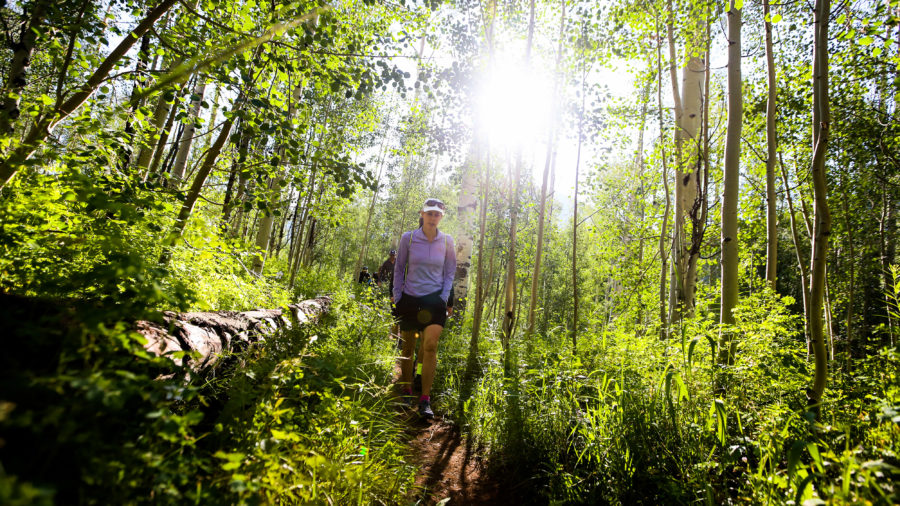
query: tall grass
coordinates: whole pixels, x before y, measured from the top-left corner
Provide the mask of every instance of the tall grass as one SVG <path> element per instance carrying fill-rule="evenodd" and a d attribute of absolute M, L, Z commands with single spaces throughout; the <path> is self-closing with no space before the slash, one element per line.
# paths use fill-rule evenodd
<path fill-rule="evenodd" d="M 108 347 L 94 350 L 91 359 L 70 360 L 80 352 L 73 341 L 69 360 L 60 366 L 4 371 L 4 385 L 0 429 L 4 439 L 15 433 L 17 440 L 3 449 L 0 473 L 0 503 L 234 504 L 396 504 L 404 502 L 412 489 L 416 471 L 407 462 L 407 438 L 388 391 L 393 370 L 394 346 L 387 336 L 389 314 L 373 300 L 352 299 L 347 291 L 338 291 L 328 314 L 320 323 L 287 332 L 222 361 L 227 365 L 213 376 L 160 378 L 166 360 L 143 356 L 138 349 L 113 343 L 133 343 L 125 326 L 108 329 L 104 340 L 90 328 L 76 329 L 75 338 L 86 336 Z M 44 355 L 30 359 L 39 362 L 55 358 Z"/>
<path fill-rule="evenodd" d="M 763 503 L 869 502 L 886 504 L 900 501 L 894 482 L 900 465 L 895 454 L 900 430 L 898 372 L 900 354 L 890 349 L 857 365 L 852 381 L 835 381 L 845 388 L 828 390 L 821 420 L 808 410 L 805 389 L 811 375 L 798 316 L 789 313 L 789 301 L 761 291 L 747 298 L 737 312 L 738 357 L 733 367 L 723 369 L 714 364 L 717 327 L 714 315 L 699 314 L 674 329 L 672 338 L 662 341 L 628 328 L 583 335 L 579 356 L 572 356 L 564 336 L 545 336 L 528 346 L 515 342 L 516 370 L 504 374 L 496 334 L 488 329 L 473 378 L 458 374 L 467 360 L 467 329 L 461 328 L 442 344 L 438 378 L 447 378 L 442 402 L 463 422 L 470 436 L 487 449 L 497 469 L 523 497 L 538 503 L 606 504 Z"/>

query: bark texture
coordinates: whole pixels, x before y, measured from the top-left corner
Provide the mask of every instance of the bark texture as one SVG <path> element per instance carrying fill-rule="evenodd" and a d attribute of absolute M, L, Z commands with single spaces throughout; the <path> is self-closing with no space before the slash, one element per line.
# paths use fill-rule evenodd
<path fill-rule="evenodd" d="M 330 297 L 324 296 L 289 305 L 282 309 L 264 309 L 241 312 L 229 311 L 180 313 L 164 312 L 163 322 L 139 321 L 135 324 L 137 331 L 148 340 L 144 347 L 149 352 L 160 356 L 182 351 L 191 352 L 193 356 L 175 359 L 177 365 L 189 367 L 194 370 L 209 370 L 219 363 L 224 353 L 236 352 L 247 348 L 252 344 L 264 341 L 279 331 L 314 321 L 327 310 L 331 302 Z"/>

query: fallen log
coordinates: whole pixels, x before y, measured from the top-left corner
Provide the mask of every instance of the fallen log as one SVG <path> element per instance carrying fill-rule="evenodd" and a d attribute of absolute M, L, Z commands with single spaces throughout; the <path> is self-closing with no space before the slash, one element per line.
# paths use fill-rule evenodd
<path fill-rule="evenodd" d="M 284 309 L 264 309 L 240 312 L 230 311 L 177 313 L 167 311 L 163 313 L 163 322 L 136 321 L 136 331 L 146 338 L 145 350 L 158 356 L 171 355 L 177 352 L 190 352 L 185 355 L 177 355 L 171 358 L 180 366 L 187 366 L 194 370 L 208 369 L 214 366 L 225 353 L 241 351 L 254 343 L 263 341 L 283 329 L 289 329 L 315 321 L 326 311 L 331 302 L 330 297 L 322 296 L 289 305 Z"/>

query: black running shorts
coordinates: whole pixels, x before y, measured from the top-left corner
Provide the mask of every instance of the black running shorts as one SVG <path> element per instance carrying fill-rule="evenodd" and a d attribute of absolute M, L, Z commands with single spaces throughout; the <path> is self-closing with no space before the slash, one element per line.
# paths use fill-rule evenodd
<path fill-rule="evenodd" d="M 393 313 L 400 321 L 400 331 L 422 330 L 429 325 L 436 325 L 445 326 L 447 318 L 447 305 L 440 297 L 440 291 L 421 297 L 415 297 L 405 293 L 401 293 L 401 298 L 396 304 Z"/>

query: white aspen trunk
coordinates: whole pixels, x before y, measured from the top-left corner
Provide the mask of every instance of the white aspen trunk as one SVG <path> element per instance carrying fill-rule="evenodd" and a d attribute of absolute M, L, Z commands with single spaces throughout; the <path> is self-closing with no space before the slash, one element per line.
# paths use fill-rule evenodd
<path fill-rule="evenodd" d="M 583 142 L 583 131 L 584 121 L 585 99 L 587 89 L 586 82 L 587 69 L 584 60 L 585 56 L 583 46 L 582 49 L 581 60 L 582 68 L 582 78 L 581 101 L 578 120 L 578 145 L 576 153 L 575 180 L 573 202 L 573 228 L 572 237 L 573 241 L 572 252 L 572 279 L 573 301 L 572 350 L 573 355 L 577 355 L 578 317 L 577 248 L 578 206 L 581 150 Z M 582 37 L 584 34 L 584 26 L 582 32 Z"/>
<path fill-rule="evenodd" d="M 790 186 L 785 167 L 783 161 L 780 161 L 781 174 L 788 206 L 791 234 L 796 256 L 798 267 L 800 274 L 802 300 L 804 309 L 804 334 L 806 338 L 808 356 L 810 348 L 809 330 L 808 326 L 809 302 L 808 277 L 807 266 L 801 257 L 799 233 L 797 225 Z"/>
<path fill-rule="evenodd" d="M 487 210 L 489 205 L 489 188 L 488 179 L 491 169 L 491 147 L 489 141 L 485 146 L 485 161 L 483 167 L 482 180 L 480 189 L 482 197 L 479 224 L 478 265 L 476 284 L 476 297 L 473 315 L 472 331 L 470 339 L 470 354 L 474 355 L 477 351 L 481 324 L 484 311 L 485 297 L 492 277 L 488 277 L 487 284 L 484 278 L 485 248 L 485 241 Z M 485 39 L 489 65 L 492 60 L 493 36 L 493 24 L 496 12 L 496 1 L 491 0 L 489 6 L 489 19 L 486 20 Z M 493 275 L 493 249 L 491 255 L 491 276 Z"/>
<path fill-rule="evenodd" d="M 171 249 L 182 234 L 196 202 L 199 197 L 201 190 L 230 134 L 234 121 L 234 116 L 226 121 L 218 137 L 206 155 L 182 206 L 172 231 L 169 236 L 159 260 L 159 264 L 167 264 L 171 254 Z M 233 109 L 237 111 L 241 106 L 242 98 L 239 96 Z"/>
<path fill-rule="evenodd" d="M 479 167 L 482 154 L 478 141 L 473 140 L 465 165 L 458 202 L 457 210 L 459 223 L 458 231 L 455 238 L 457 266 L 453 284 L 453 289 L 457 304 L 455 305 L 456 311 L 463 311 L 467 304 L 469 271 L 471 266 L 473 246 L 472 230 L 475 215 L 478 205 L 477 199 Z"/>
<path fill-rule="evenodd" d="M 268 187 L 270 193 L 269 204 L 269 208 L 262 215 L 259 221 L 255 243 L 257 249 L 251 269 L 254 274 L 258 275 L 262 274 L 266 259 L 273 228 L 275 217 L 272 212 L 280 199 L 281 185 L 285 175 L 283 169 L 276 167 L 279 174 L 276 178 L 270 180 Z M 283 154 L 283 150 L 278 150 L 279 161 Z"/>
<path fill-rule="evenodd" d="M 724 326 L 734 325 L 735 321 L 732 311 L 738 303 L 738 266 L 739 258 L 738 225 L 737 221 L 740 162 L 740 148 L 742 124 L 741 37 L 741 10 L 735 7 L 735 0 L 731 0 L 728 15 L 728 115 L 725 148 L 723 195 L 721 214 L 721 284 L 720 323 Z M 718 353 L 718 364 L 733 364 L 735 343 L 732 328 L 725 327 L 720 330 Z"/>
<path fill-rule="evenodd" d="M 193 90 L 190 108 L 188 112 L 187 119 L 178 148 L 177 156 L 171 171 L 169 186 L 176 188 L 180 186 L 185 173 L 185 170 L 196 130 L 195 124 L 198 117 L 205 92 L 206 82 L 204 78 L 198 75 L 198 80 Z"/>
<path fill-rule="evenodd" d="M 158 172 L 165 153 L 165 147 L 169 137 L 173 130 L 174 119 L 178 113 L 178 109 L 175 103 L 166 105 L 167 118 L 163 127 L 158 133 L 158 138 L 147 173 L 147 179 Z M 181 88 L 176 86 L 175 90 L 176 92 Z"/>
<path fill-rule="evenodd" d="M 696 264 L 703 232 L 703 224 L 701 220 L 702 202 L 705 197 L 700 190 L 703 151 L 698 133 L 702 117 L 703 81 L 706 64 L 701 56 L 691 56 L 682 70 L 682 88 L 679 94 L 677 80 L 672 4 L 670 0 L 667 5 L 668 11 L 667 33 L 674 104 L 675 125 L 675 197 L 672 286 L 670 290 L 670 322 L 677 321 L 693 311 L 696 282 Z M 698 54 L 699 41 L 695 39 L 685 51 Z"/>
<path fill-rule="evenodd" d="M 8 40 L 9 46 L 13 49 L 12 56 L 8 62 L 7 75 L 3 87 L 3 96 L 0 102 L 0 135 L 6 136 L 14 133 L 16 122 L 21 117 L 20 104 L 22 91 L 28 83 L 27 77 L 38 36 L 38 26 L 42 23 L 48 2 L 45 0 L 33 2 L 27 22 L 22 24 L 18 41 Z"/>

